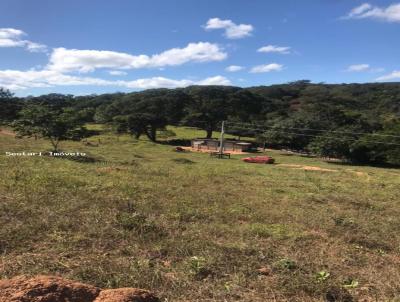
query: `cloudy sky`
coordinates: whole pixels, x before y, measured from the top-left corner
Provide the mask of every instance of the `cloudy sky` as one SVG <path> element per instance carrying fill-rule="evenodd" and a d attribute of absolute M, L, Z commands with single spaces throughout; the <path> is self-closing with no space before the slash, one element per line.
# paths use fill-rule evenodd
<path fill-rule="evenodd" d="M 84 0 L 0 0 L 0 87 L 6 87 L 18 95 L 35 95 L 52 92 L 84 94 L 121 91 L 125 92 L 160 87 L 182 87 L 195 84 L 204 85 L 210 84 L 243 86 L 264 85 L 307 79 L 317 82 L 337 83 L 389 81 L 400 81 L 400 2 L 384 1 L 310 0 L 306 1 L 290 0 L 271 1 L 261 0 Z"/>

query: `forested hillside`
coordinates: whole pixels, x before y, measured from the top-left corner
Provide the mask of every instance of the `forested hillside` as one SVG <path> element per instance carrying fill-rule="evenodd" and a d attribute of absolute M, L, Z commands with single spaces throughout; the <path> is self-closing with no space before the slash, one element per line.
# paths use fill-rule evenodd
<path fill-rule="evenodd" d="M 82 96 L 53 94 L 36 97 L 17 98 L 4 89 L 0 91 L 1 108 L 0 117 L 2 123 L 12 123 L 17 129 L 25 128 L 24 135 L 34 132 L 26 131 L 27 125 L 38 112 L 55 112 L 59 115 L 64 112 L 64 118 L 73 117 L 74 128 L 84 129 L 83 125 L 88 121 L 113 125 L 116 132 L 127 132 L 136 137 L 147 135 L 151 141 L 157 141 L 157 131 L 164 129 L 166 125 L 186 125 L 204 129 L 204 136 L 211 137 L 213 131 L 218 129 L 222 121 L 226 121 L 226 129 L 228 133 L 257 137 L 257 141 L 273 148 L 285 148 L 310 152 L 318 155 L 343 159 L 351 162 L 400 164 L 400 83 L 342 84 L 315 84 L 304 80 L 286 84 L 245 88 L 222 86 L 193 86 L 175 89 L 156 89 L 124 94 L 122 93 Z M 73 135 L 64 135 L 59 139 L 77 138 L 76 130 Z M 40 123 L 40 119 L 35 122 Z"/>

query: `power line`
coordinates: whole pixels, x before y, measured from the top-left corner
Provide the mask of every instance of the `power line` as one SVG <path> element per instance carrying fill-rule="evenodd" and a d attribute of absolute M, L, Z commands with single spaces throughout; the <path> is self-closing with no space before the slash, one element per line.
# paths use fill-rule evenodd
<path fill-rule="evenodd" d="M 290 132 L 282 130 L 273 130 L 279 127 L 266 126 L 258 124 L 258 125 L 266 128 L 248 128 L 247 124 L 248 125 L 253 126 L 257 126 L 257 124 L 241 122 L 226 121 L 225 125 L 233 124 L 234 127 L 244 128 L 244 130 L 255 130 L 259 132 L 265 132 L 267 131 L 277 133 L 283 133 L 300 136 L 308 137 L 337 139 L 341 140 L 359 142 L 374 143 L 378 144 L 389 145 L 400 146 L 400 144 L 387 142 L 366 140 L 359 139 L 328 136 L 316 135 L 307 134 L 294 132 Z M 341 134 L 366 135 L 370 135 L 386 137 L 400 138 L 400 136 L 369 133 L 346 132 L 340 131 L 336 131 L 317 129 L 306 128 L 284 127 L 279 128 L 293 130 L 313 131 L 333 133 Z M 194 126 L 188 125 L 184 123 L 179 123 L 178 125 L 182 126 L 198 128 L 198 126 Z M 201 123 L 205 124 L 210 122 L 208 121 L 197 121 L 192 124 Z M 221 123 L 220 121 L 214 126 L 218 127 Z M 224 132 L 229 133 L 229 129 Z"/>
<path fill-rule="evenodd" d="M 274 130 L 258 128 L 245 128 L 245 126 L 243 126 L 244 130 L 256 130 L 265 132 L 268 131 L 278 133 L 284 133 L 294 135 L 309 137 L 323 138 L 327 138 L 343 140 L 358 142 L 374 143 L 378 144 L 391 145 L 400 146 L 400 144 L 392 143 L 388 142 L 374 141 L 358 139 L 347 138 L 343 138 L 328 136 L 315 135 L 292 132 L 289 132 L 281 130 Z"/>
<path fill-rule="evenodd" d="M 353 132 L 341 131 L 327 130 L 319 129 L 303 128 L 289 127 L 285 127 L 267 126 L 258 124 L 248 123 L 244 122 L 240 124 L 246 124 L 252 126 L 260 126 L 262 127 L 274 129 L 279 128 L 292 130 L 309 131 L 326 132 L 342 134 L 364 135 L 368 135 L 385 137 L 389 137 L 400 138 L 400 136 L 396 135 L 382 134 L 362 132 Z M 228 121 L 225 123 L 230 124 L 238 124 L 240 123 Z"/>

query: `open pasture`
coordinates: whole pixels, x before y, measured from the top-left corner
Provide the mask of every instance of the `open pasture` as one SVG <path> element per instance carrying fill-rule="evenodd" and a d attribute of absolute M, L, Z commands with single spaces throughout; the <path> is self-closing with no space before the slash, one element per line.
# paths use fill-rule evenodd
<path fill-rule="evenodd" d="M 200 153 L 175 153 L 172 145 L 152 143 L 146 140 L 135 140 L 126 134 L 118 136 L 98 125 L 99 135 L 89 138 L 90 144 L 67 141 L 61 143 L 61 151 L 87 153 L 83 158 L 61 158 L 45 156 L 5 156 L 6 152 L 36 152 L 49 150 L 49 142 L 39 139 L 16 139 L 8 133 L 0 135 L 0 278 L 6 278 L 21 274 L 57 274 L 103 287 L 138 287 L 151 289 L 166 301 L 323 301 L 326 294 L 336 290 L 347 291 L 355 301 L 397 301 L 400 291 L 400 170 L 325 163 L 321 159 L 282 155 L 279 151 L 266 152 L 277 160 L 275 165 L 246 164 L 239 159 L 245 155 L 235 155 L 230 159 L 219 160 Z M 174 128 L 177 138 L 187 139 L 205 134 L 192 129 Z"/>

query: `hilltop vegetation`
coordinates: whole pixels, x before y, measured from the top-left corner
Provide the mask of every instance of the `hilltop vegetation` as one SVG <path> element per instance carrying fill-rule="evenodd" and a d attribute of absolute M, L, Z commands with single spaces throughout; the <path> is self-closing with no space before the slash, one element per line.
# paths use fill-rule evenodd
<path fill-rule="evenodd" d="M 135 287 L 150 289 L 166 301 L 321 301 L 339 291 L 345 298 L 340 301 L 397 301 L 400 288 L 400 231 L 399 218 L 400 175 L 399 170 L 325 163 L 319 159 L 284 155 L 277 151 L 267 152 L 276 159 L 277 165 L 245 164 L 237 154 L 229 160 L 212 159 L 206 154 L 173 152 L 171 145 L 152 143 L 143 136 L 138 141 L 126 134 L 115 135 L 107 126 L 93 125 L 88 128 L 99 133 L 87 139 L 87 144 L 75 141 L 64 141 L 61 148 L 66 151 L 87 153 L 86 158 L 22 157 L 4 156 L 7 151 L 43 151 L 49 148 L 47 140 L 31 138 L 16 139 L 9 133 L 0 136 L 0 279 L 23 274 L 57 274 L 104 288 Z M 159 137 L 159 140 L 181 139 L 201 134 L 203 130 L 167 127 L 180 136 Z"/>
<path fill-rule="evenodd" d="M 152 141 L 157 141 L 156 132 L 168 125 L 183 125 L 197 127 L 204 130 L 204 136 L 211 137 L 214 130 L 219 129 L 221 121 L 227 121 L 226 132 L 242 136 L 253 136 L 259 142 L 275 148 L 286 148 L 310 152 L 322 156 L 338 158 L 357 163 L 392 164 L 400 164 L 400 83 L 366 84 L 314 84 L 307 81 L 298 81 L 287 84 L 244 88 L 220 86 L 194 86 L 176 89 L 157 89 L 125 94 L 121 93 L 75 97 L 68 95 L 53 94 L 19 99 L 4 90 L 0 91 L 1 121 L 9 123 L 22 116 L 17 114 L 25 107 L 35 105 L 46 106 L 58 112 L 70 113 L 74 111 L 81 124 L 85 122 L 98 122 L 112 125 L 117 133 L 129 133 L 137 138 L 144 134 Z M 82 136 L 89 134 L 81 131 Z M 68 130 L 80 130 L 72 127 Z M 77 120 L 74 125 L 80 125 Z M 77 140 L 80 135 L 74 135 Z"/>

